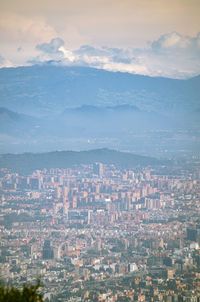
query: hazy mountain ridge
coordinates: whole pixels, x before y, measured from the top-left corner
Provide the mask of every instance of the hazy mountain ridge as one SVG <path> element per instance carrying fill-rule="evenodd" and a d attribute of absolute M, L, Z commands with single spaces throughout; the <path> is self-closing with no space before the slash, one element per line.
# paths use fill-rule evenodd
<path fill-rule="evenodd" d="M 37 127 L 39 121 L 37 118 L 27 115 L 15 112 L 12 111 L 2 107 L 0 109 L 0 133 L 3 134 L 13 135 L 22 137 L 25 136 L 30 133 L 33 129 Z"/>
<path fill-rule="evenodd" d="M 178 154 L 186 149 L 199 150 L 200 144 L 198 139 L 200 127 L 199 119 L 200 107 L 200 76 L 187 80 L 177 80 L 165 78 L 152 78 L 147 76 L 135 75 L 126 73 L 114 72 L 84 67 L 74 67 L 52 66 L 47 64 L 26 67 L 8 68 L 0 69 L 0 128 L 0 153 L 13 152 L 44 152 L 57 149 L 62 150 L 70 149 L 79 150 L 107 147 L 115 149 L 128 150 L 147 155 L 153 152 L 158 156 L 172 149 Z"/>
<path fill-rule="evenodd" d="M 102 114 L 111 113 L 115 113 L 120 112 L 118 113 L 129 112 L 137 112 L 141 110 L 135 106 L 127 104 L 122 104 L 124 105 L 110 106 L 106 106 L 102 107 L 93 105 L 83 105 L 79 107 L 73 108 L 68 108 L 62 113 L 65 114 L 81 113 L 94 114 Z"/>
<path fill-rule="evenodd" d="M 107 106 L 113 106 L 125 104 L 132 105 L 145 110 L 158 112 L 162 111 L 176 110 L 176 108 L 188 110 L 188 108 L 194 110 L 199 106 L 199 101 L 200 93 L 199 89 L 200 83 L 200 76 L 187 80 L 182 80 L 163 78 L 152 78 L 147 76 L 135 75 L 126 73 L 114 72 L 84 67 L 69 67 L 41 65 L 13 68 L 6 68 L 0 69 L 0 106 L 22 113 L 30 114 L 43 115 L 51 113 L 55 111 L 61 113 L 64 108 L 73 107 L 81 107 L 82 105 Z"/>
<path fill-rule="evenodd" d="M 162 128 L 165 129 L 170 119 L 158 114 L 139 110 L 137 107 L 129 105 L 124 105 L 108 107 L 100 107 L 88 105 L 84 105 L 80 107 L 66 109 L 61 114 L 57 114 L 44 117 L 34 117 L 29 115 L 21 114 L 12 111 L 5 108 L 0 108 L 0 119 L 1 133 L 27 137 L 31 136 L 33 137 L 37 136 L 38 138 L 43 136 L 54 135 L 61 137 L 64 135 L 69 137 L 76 137 L 81 135 L 83 137 L 92 136 L 96 137 L 115 133 L 119 134 L 125 130 L 129 131 L 132 129 L 139 131 L 148 130 L 150 124 L 152 129 Z M 172 127 L 173 124 L 171 120 L 171 124 L 167 126 L 167 128 Z"/>
<path fill-rule="evenodd" d="M 96 162 L 101 162 L 105 164 L 114 164 L 121 167 L 128 168 L 141 166 L 158 165 L 162 165 L 170 162 L 168 162 L 159 160 L 151 157 L 147 157 L 129 153 L 106 149 L 95 149 L 97 150 L 81 151 L 80 152 L 74 151 L 58 151 L 45 153 L 33 154 L 35 153 L 13 154 L 8 154 L 0 155 L 0 168 L 7 168 L 17 172 L 29 173 L 37 169 L 52 168 L 69 168 L 75 165 L 86 164 L 92 164 Z"/>

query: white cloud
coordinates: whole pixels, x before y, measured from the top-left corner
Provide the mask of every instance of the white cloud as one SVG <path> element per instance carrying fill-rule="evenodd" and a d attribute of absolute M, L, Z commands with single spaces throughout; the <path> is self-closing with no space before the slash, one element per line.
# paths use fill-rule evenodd
<path fill-rule="evenodd" d="M 196 37 L 186 36 L 173 32 L 161 36 L 150 44 L 147 48 L 140 49 L 128 48 L 130 49 L 108 48 L 109 47 L 96 48 L 89 46 L 83 46 L 74 52 L 79 57 L 79 63 L 84 63 L 88 65 L 113 71 L 118 71 L 142 74 L 153 76 L 163 76 L 177 78 L 181 78 L 194 76 L 200 73 L 200 33 L 197 34 Z"/>
<path fill-rule="evenodd" d="M 189 77 L 194 76 L 200 74 L 200 32 L 194 37 L 189 36 L 185 36 L 175 32 L 162 35 L 160 38 L 153 42 L 151 48 L 143 50 L 144 51 L 138 50 L 136 54 L 140 54 L 145 65 L 146 65 L 153 75 L 156 75 L 158 69 L 160 74 L 164 76 L 180 78 L 185 77 Z"/>
<path fill-rule="evenodd" d="M 113 62 L 108 62 L 103 65 L 103 69 L 111 71 L 118 71 L 131 73 L 136 74 L 148 75 L 149 73 L 146 66 L 145 66 L 141 64 L 135 64 L 133 63 L 129 64 Z"/>
<path fill-rule="evenodd" d="M 40 50 L 47 53 L 52 54 L 59 53 L 60 51 L 59 49 L 64 45 L 64 41 L 60 38 L 59 37 L 57 38 L 53 38 L 49 43 L 45 43 L 39 44 L 36 46 L 36 49 Z"/>
<path fill-rule="evenodd" d="M 176 78 L 190 77 L 195 75 L 200 74 L 200 33 L 195 37 L 184 36 L 173 31 L 172 33 L 164 34 L 156 40 L 152 42 L 148 48 L 140 49 L 129 48 L 129 49 L 103 47 L 95 47 L 88 45 L 84 45 L 74 51 L 66 48 L 62 39 L 58 38 L 54 38 L 50 42 L 41 44 L 36 47 L 42 53 L 37 59 L 44 62 L 46 59 L 61 60 L 62 64 L 67 65 L 73 65 L 88 66 L 113 71 L 117 71 L 154 76 L 162 76 Z"/>
<path fill-rule="evenodd" d="M 73 62 L 76 61 L 76 55 L 74 55 L 72 51 L 65 49 L 64 46 L 60 46 L 58 50 L 61 52 L 62 52 L 63 55 L 65 59 L 69 60 L 69 62 Z"/>
<path fill-rule="evenodd" d="M 176 47 L 180 48 L 184 48 L 188 46 L 190 43 L 190 38 L 188 37 L 183 37 L 179 34 L 175 32 L 172 32 L 172 33 L 164 35 L 157 40 L 157 41 L 152 44 L 153 48 L 158 48 L 167 49 Z"/>
<path fill-rule="evenodd" d="M 114 48 L 103 47 L 101 48 L 95 48 L 88 45 L 84 45 L 77 50 L 71 51 L 63 46 L 61 46 L 58 50 L 63 53 L 63 64 L 69 64 L 74 63 L 75 65 L 88 66 L 92 67 L 99 68 L 111 71 L 117 71 L 128 72 L 132 73 L 149 74 L 145 66 L 138 63 L 138 65 L 136 61 L 133 57 L 133 51 Z M 40 49 L 45 52 L 46 48 L 46 43 L 44 47 L 36 47 Z M 52 45 L 52 41 L 48 44 L 48 45 Z M 46 53 L 50 53 L 47 50 Z"/>
<path fill-rule="evenodd" d="M 50 39 L 46 39 L 40 43 L 36 43 L 32 49 L 25 44 L 23 45 L 18 45 L 14 57 L 6 57 L 4 53 L 0 52 L 4 58 L 2 61 L 0 66 L 22 65 L 31 64 L 52 60 L 64 65 L 71 65 L 88 66 L 113 71 L 117 71 L 154 76 L 162 76 L 176 78 L 192 77 L 200 73 L 200 32 L 194 37 L 181 35 L 181 33 L 173 32 L 162 35 L 156 40 L 151 43 L 148 47 L 135 49 L 136 48 L 125 48 L 96 47 L 89 45 L 84 45 L 75 50 L 70 49 L 66 47 L 66 43 L 62 38 L 57 35 Z"/>
<path fill-rule="evenodd" d="M 196 37 L 185 36 L 180 34 L 176 32 L 172 32 L 172 33 L 162 35 L 160 38 L 152 43 L 152 49 L 155 50 L 170 50 L 175 49 L 179 51 L 183 50 L 194 51 L 199 51 L 200 49 L 200 33 L 198 33 Z"/>

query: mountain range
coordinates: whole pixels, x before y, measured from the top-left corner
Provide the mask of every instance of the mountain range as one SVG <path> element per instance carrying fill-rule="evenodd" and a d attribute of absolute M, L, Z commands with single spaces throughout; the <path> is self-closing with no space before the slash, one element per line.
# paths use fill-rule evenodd
<path fill-rule="evenodd" d="M 164 156 L 172 153 L 177 155 L 181 152 L 197 152 L 200 147 L 199 137 L 200 129 L 199 117 L 200 113 L 200 76 L 186 80 L 151 77 L 117 72 L 113 72 L 85 67 L 68 67 L 46 64 L 23 67 L 11 68 L 0 68 L 0 153 L 13 152 L 41 152 L 70 149 L 79 150 L 107 147 L 117 149 L 133 151 L 147 155 Z"/>
<path fill-rule="evenodd" d="M 170 164 L 170 162 L 163 161 L 150 157 L 141 156 L 129 153 L 121 152 L 113 150 L 105 149 L 95 149 L 97 150 L 83 151 L 78 152 L 72 151 L 60 151 L 44 153 L 40 153 L 8 154 L 0 155 L 0 168 L 7 168 L 15 172 L 20 173 L 30 173 L 36 170 L 41 170 L 45 168 L 49 169 L 52 168 L 70 168 L 82 164 L 93 164 L 97 162 L 100 162 L 104 164 L 114 164 L 119 167 L 123 168 L 127 168 L 153 166 L 159 166 L 163 165 Z"/>
<path fill-rule="evenodd" d="M 79 107 L 83 105 L 102 106 L 113 106 L 125 104 L 133 105 L 143 110 L 167 113 L 179 109 L 193 111 L 200 110 L 200 106 L 199 102 L 200 92 L 199 86 L 200 82 L 200 76 L 187 80 L 183 80 L 128 74 L 130 73 L 113 72 L 97 69 L 85 67 L 67 67 L 50 65 L 46 64 L 23 67 L 11 68 L 4 68 L 0 69 L 0 106 L 17 112 L 36 115 L 43 115 L 51 113 L 60 113 L 66 108 L 72 108 Z"/>

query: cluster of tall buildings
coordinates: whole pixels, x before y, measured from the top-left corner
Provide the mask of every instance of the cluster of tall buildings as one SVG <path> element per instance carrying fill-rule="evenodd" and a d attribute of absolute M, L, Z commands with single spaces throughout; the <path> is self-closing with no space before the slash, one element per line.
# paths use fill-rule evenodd
<path fill-rule="evenodd" d="M 200 225 L 199 221 L 200 209 L 200 176 L 198 168 L 168 167 L 156 167 L 124 169 L 111 165 L 96 164 L 92 165 L 84 165 L 70 169 L 50 169 L 38 170 L 29 175 L 21 175 L 5 169 L 1 169 L 0 180 L 0 206 L 1 210 L 0 219 L 0 262 L 2 278 L 13 284 L 32 282 L 40 276 L 45 286 L 45 294 L 53 298 L 60 297 L 63 302 L 67 295 L 70 301 L 117 301 L 125 299 L 129 301 L 180 301 L 199 302 L 198 297 L 200 293 Z"/>

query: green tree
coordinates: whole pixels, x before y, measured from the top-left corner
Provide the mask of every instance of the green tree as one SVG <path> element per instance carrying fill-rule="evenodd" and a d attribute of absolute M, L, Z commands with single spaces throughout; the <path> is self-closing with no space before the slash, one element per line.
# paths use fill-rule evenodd
<path fill-rule="evenodd" d="M 10 287 L 2 285 L 0 287 L 0 302 L 43 302 L 42 294 L 38 292 L 38 288 L 40 287 L 40 281 L 38 281 L 36 285 L 24 285 L 22 290 L 19 289 L 15 287 Z"/>

